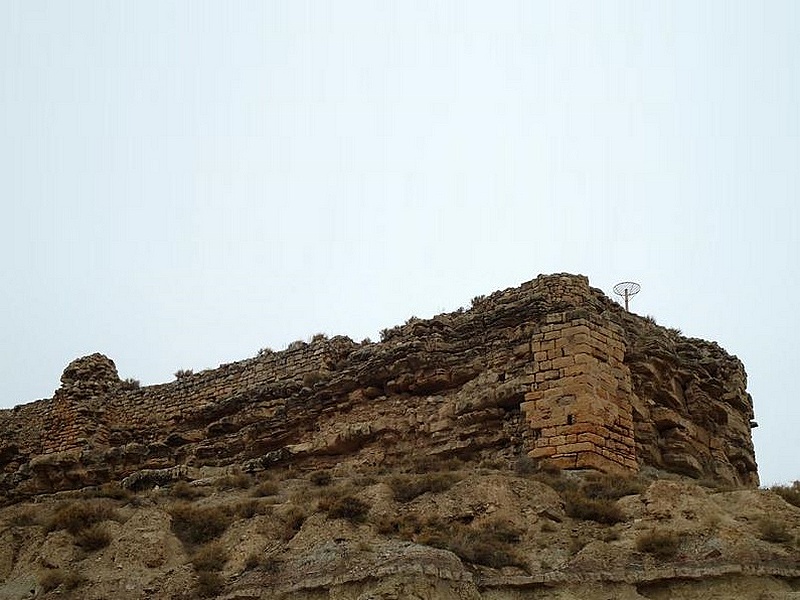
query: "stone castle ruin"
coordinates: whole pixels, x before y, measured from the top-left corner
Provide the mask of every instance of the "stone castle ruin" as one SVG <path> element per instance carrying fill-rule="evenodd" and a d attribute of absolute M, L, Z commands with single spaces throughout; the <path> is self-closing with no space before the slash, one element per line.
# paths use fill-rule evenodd
<path fill-rule="evenodd" d="M 751 436 L 753 410 L 742 363 L 714 343 L 686 337 L 626 311 L 581 277 L 556 273 L 472 301 L 474 306 L 385 330 L 379 343 L 356 343 L 348 338 L 316 336 L 310 344 L 295 342 L 285 351 L 271 352 L 195 374 L 187 374 L 170 383 L 139 388 L 119 379 L 113 360 L 96 353 L 68 364 L 54 397 L 0 411 L 0 494 L 10 499 L 36 493 L 118 481 L 143 471 L 220 467 L 259 471 L 284 462 L 310 468 L 343 463 L 352 467 L 401 465 L 410 455 L 446 458 L 512 460 L 523 456 L 566 469 L 594 469 L 606 472 L 630 472 L 649 467 L 730 484 L 758 486 L 758 477 Z"/>

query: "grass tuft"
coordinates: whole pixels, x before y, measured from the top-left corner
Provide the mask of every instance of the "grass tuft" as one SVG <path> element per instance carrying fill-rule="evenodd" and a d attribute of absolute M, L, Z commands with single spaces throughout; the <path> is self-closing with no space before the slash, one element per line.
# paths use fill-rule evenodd
<path fill-rule="evenodd" d="M 108 546 L 111 540 L 111 536 L 102 524 L 97 523 L 79 532 L 75 535 L 75 542 L 78 547 L 88 552 L 98 551 Z"/>
<path fill-rule="evenodd" d="M 792 485 L 788 486 L 776 485 L 771 487 L 770 490 L 783 498 L 788 503 L 800 508 L 800 481 L 794 481 Z"/>
<path fill-rule="evenodd" d="M 680 536 L 673 531 L 658 530 L 654 529 L 639 535 L 636 539 L 635 546 L 637 551 L 651 554 L 659 558 L 664 559 L 673 558 L 677 553 L 680 543 Z"/>
<path fill-rule="evenodd" d="M 115 519 L 117 515 L 113 506 L 106 501 L 100 500 L 77 500 L 72 502 L 59 506 L 45 524 L 45 530 L 49 532 L 60 530 L 65 530 L 74 535 L 94 525 L 103 521 Z"/>
<path fill-rule="evenodd" d="M 184 544 L 197 545 L 204 544 L 214 539 L 223 533 L 231 523 L 232 517 L 221 507 L 199 507 L 186 503 L 179 503 L 172 506 L 169 511 L 172 517 L 172 531 Z"/>
<path fill-rule="evenodd" d="M 396 500 L 403 503 L 408 502 L 425 493 L 439 493 L 449 489 L 460 479 L 455 473 L 427 473 L 416 475 L 398 475 L 391 478 L 388 483 L 392 490 Z"/>
<path fill-rule="evenodd" d="M 334 501 L 328 511 L 328 517 L 334 519 L 345 519 L 354 522 L 363 522 L 370 509 L 370 505 L 363 501 L 353 496 L 348 495 Z"/>

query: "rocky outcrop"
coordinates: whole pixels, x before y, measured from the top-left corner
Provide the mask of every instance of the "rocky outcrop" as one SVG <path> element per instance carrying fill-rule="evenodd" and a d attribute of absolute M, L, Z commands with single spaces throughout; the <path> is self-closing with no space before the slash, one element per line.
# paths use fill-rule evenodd
<path fill-rule="evenodd" d="M 195 374 L 185 374 L 173 383 L 137 388 L 119 381 L 113 361 L 98 354 L 76 360 L 67 367 L 54 397 L 0 412 L 0 491 L 8 501 L 31 494 L 119 480 L 138 471 L 189 467 L 239 465 L 253 471 L 288 462 L 310 467 L 340 463 L 391 467 L 415 457 L 510 458 L 524 454 L 565 467 L 633 471 L 645 465 L 737 485 L 756 486 L 758 479 L 750 432 L 753 411 L 742 363 L 713 343 L 687 338 L 627 312 L 588 284 L 585 276 L 549 275 L 473 301 L 473 307 L 385 330 L 379 343 L 356 343 L 344 336 L 296 343 L 282 353 L 265 351 L 252 358 Z"/>

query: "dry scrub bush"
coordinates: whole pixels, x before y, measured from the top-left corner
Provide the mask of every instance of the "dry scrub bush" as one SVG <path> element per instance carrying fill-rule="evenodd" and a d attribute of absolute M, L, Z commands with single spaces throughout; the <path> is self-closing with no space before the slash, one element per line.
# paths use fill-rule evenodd
<path fill-rule="evenodd" d="M 111 540 L 111 536 L 102 524 L 97 523 L 79 532 L 75 536 L 75 541 L 76 545 L 85 551 L 90 552 L 99 550 L 108 546 Z"/>
<path fill-rule="evenodd" d="M 313 472 L 309 475 L 309 479 L 314 485 L 322 487 L 327 486 L 332 482 L 333 478 L 330 472 L 326 470 L 318 470 Z"/>
<path fill-rule="evenodd" d="M 790 486 L 785 486 L 777 485 L 770 488 L 771 491 L 779 495 L 787 502 L 797 507 L 800 507 L 800 481 L 796 481 Z"/>
<path fill-rule="evenodd" d="M 436 517 L 423 520 L 413 513 L 381 520 L 376 524 L 379 533 L 386 535 L 395 535 L 401 538 L 421 544 L 448 550 L 467 562 L 497 568 L 508 566 L 514 566 L 525 568 L 525 564 L 513 546 L 518 543 L 522 532 L 503 520 L 492 520 L 477 526 L 467 525 L 456 521 L 448 522 Z"/>
<path fill-rule="evenodd" d="M 86 582 L 86 578 L 75 572 L 62 569 L 49 569 L 39 575 L 38 580 L 39 585 L 46 594 L 61 587 L 66 591 L 74 590 L 82 585 Z"/>
<path fill-rule="evenodd" d="M 663 559 L 673 558 L 677 553 L 680 543 L 680 537 L 675 531 L 658 530 L 654 529 L 641 534 L 636 538 L 635 545 L 637 551 L 652 554 L 657 557 Z"/>
<path fill-rule="evenodd" d="M 19 527 L 25 527 L 34 525 L 38 523 L 37 518 L 37 510 L 33 507 L 27 506 L 23 506 L 10 517 L 9 521 L 12 526 Z"/>
<path fill-rule="evenodd" d="M 223 588 L 224 583 L 222 578 L 217 572 L 211 571 L 201 571 L 197 573 L 197 594 L 203 598 L 208 598 L 218 596 Z"/>
<path fill-rule="evenodd" d="M 644 481 L 635 477 L 605 474 L 596 473 L 588 476 L 581 487 L 588 498 L 615 500 L 625 496 L 639 494 L 644 490 L 646 486 Z"/>
<path fill-rule="evenodd" d="M 759 535 L 760 539 L 772 543 L 782 543 L 790 541 L 792 537 L 788 531 L 785 523 L 777 521 L 771 518 L 763 518 L 758 522 Z"/>
<path fill-rule="evenodd" d="M 172 518 L 172 531 L 184 544 L 197 545 L 207 543 L 222 534 L 233 520 L 227 511 L 220 507 L 199 507 L 186 503 L 179 503 L 172 506 L 169 511 Z"/>
<path fill-rule="evenodd" d="M 214 486 L 219 490 L 242 489 L 249 489 L 253 484 L 253 480 L 249 475 L 242 473 L 238 473 L 234 474 L 230 474 L 219 478 L 214 482 Z"/>
<path fill-rule="evenodd" d="M 94 525 L 103 521 L 115 519 L 117 515 L 113 505 L 106 501 L 100 500 L 76 500 L 58 507 L 45 524 L 45 530 L 49 532 L 64 529 L 74 535 Z"/>
<path fill-rule="evenodd" d="M 338 519 L 345 519 L 354 522 L 363 522 L 370 509 L 370 505 L 363 501 L 353 496 L 347 495 L 333 502 L 328 511 L 328 518 Z"/>
<path fill-rule="evenodd" d="M 83 495 L 88 498 L 108 498 L 121 501 L 129 501 L 134 497 L 134 493 L 129 490 L 124 488 L 117 482 L 111 482 L 92 489 L 87 489 L 82 492 Z"/>
<path fill-rule="evenodd" d="M 283 528 L 282 539 L 285 541 L 292 539 L 297 532 L 299 532 L 308 515 L 304 510 L 299 507 L 295 506 L 292 507 L 282 515 Z"/>
<path fill-rule="evenodd" d="M 196 487 L 191 485 L 184 481 L 180 481 L 169 488 L 169 495 L 178 499 L 191 501 L 206 496 L 206 492 Z"/>
<path fill-rule="evenodd" d="M 265 497 L 277 495 L 279 492 L 279 487 L 276 482 L 271 480 L 267 480 L 260 483 L 251 490 L 251 496 L 256 497 Z"/>
<path fill-rule="evenodd" d="M 227 553 L 222 545 L 217 542 L 212 542 L 199 549 L 192 557 L 192 563 L 194 568 L 197 572 L 206 571 L 222 571 L 228 558 Z"/>
<path fill-rule="evenodd" d="M 623 521 L 623 515 L 615 500 L 605 499 L 597 499 L 586 496 L 582 490 L 568 490 L 561 494 L 565 501 L 565 511 L 568 516 L 583 520 L 591 520 L 603 524 L 612 525 Z"/>
<path fill-rule="evenodd" d="M 255 499 L 248 499 L 236 503 L 231 510 L 237 517 L 247 519 L 260 515 L 270 514 L 273 510 L 273 506 Z"/>
<path fill-rule="evenodd" d="M 429 473 L 417 475 L 398 475 L 391 478 L 388 483 L 392 490 L 396 500 L 403 503 L 408 502 L 425 493 L 439 493 L 448 490 L 459 480 L 458 476 L 452 473 Z"/>

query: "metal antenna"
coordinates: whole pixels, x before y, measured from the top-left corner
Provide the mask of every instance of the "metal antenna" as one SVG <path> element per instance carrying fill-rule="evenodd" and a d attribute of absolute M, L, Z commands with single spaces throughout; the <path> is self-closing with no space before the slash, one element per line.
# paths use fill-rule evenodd
<path fill-rule="evenodd" d="M 640 291 L 641 287 L 638 283 L 632 282 L 622 282 L 615 285 L 613 288 L 614 293 L 624 298 L 625 309 L 629 312 L 629 298 L 635 295 Z"/>

